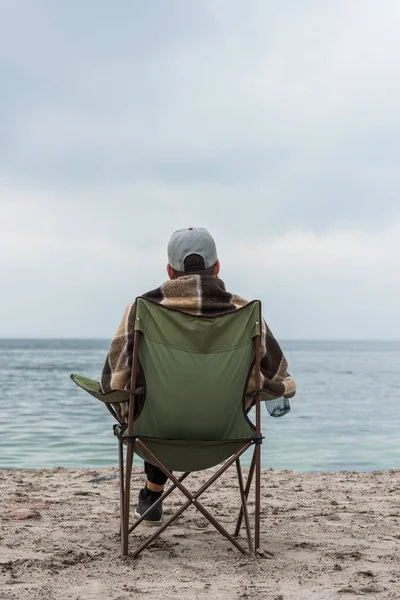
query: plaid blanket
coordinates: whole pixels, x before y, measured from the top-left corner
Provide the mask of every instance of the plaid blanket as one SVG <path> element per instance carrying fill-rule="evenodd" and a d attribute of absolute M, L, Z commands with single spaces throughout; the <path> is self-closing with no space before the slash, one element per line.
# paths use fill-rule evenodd
<path fill-rule="evenodd" d="M 222 280 L 211 275 L 199 275 L 191 274 L 167 281 L 160 287 L 143 295 L 143 297 L 158 302 L 162 305 L 188 313 L 215 316 L 228 312 L 232 312 L 246 305 L 249 302 L 239 296 L 228 293 Z M 101 377 L 101 387 L 103 392 L 108 392 L 114 389 L 129 389 L 133 354 L 133 339 L 135 316 L 135 304 L 131 303 L 126 308 L 116 334 L 111 343 Z M 282 396 L 291 397 L 295 395 L 296 387 L 294 379 L 287 372 L 287 362 L 278 343 L 263 319 L 262 324 L 261 349 L 261 380 L 263 389 L 262 396 L 263 400 L 273 399 Z M 127 404 L 114 406 L 120 418 L 125 419 L 127 415 Z M 248 382 L 246 394 L 251 394 L 255 389 L 255 375 L 254 370 Z M 250 407 L 253 401 L 251 395 L 245 396 L 246 408 Z"/>

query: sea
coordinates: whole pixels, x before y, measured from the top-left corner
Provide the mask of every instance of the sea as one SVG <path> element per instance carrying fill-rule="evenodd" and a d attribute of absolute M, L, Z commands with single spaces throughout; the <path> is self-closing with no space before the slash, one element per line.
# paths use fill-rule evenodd
<path fill-rule="evenodd" d="M 297 394 L 291 401 L 291 411 L 280 418 L 272 418 L 262 404 L 262 432 L 265 437 L 262 447 L 262 467 L 306 472 L 367 471 L 400 468 L 400 342 L 368 341 L 286 341 L 281 343 L 297 385 Z M 0 339 L 0 467 L 32 469 L 48 467 L 97 468 L 117 465 L 117 443 L 112 431 L 113 419 L 104 405 L 77 387 L 70 379 L 71 372 L 99 379 L 109 345 L 109 340 L 76 340 L 56 339 L 46 340 Z M 242 462 L 249 465 L 250 457 L 248 453 Z"/>

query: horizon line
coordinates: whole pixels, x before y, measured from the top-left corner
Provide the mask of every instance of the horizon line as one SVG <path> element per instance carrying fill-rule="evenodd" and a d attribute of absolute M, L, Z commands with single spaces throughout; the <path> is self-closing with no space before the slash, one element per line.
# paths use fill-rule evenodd
<path fill-rule="evenodd" d="M 400 342 L 400 338 L 302 338 L 298 337 L 292 338 L 285 338 L 283 337 L 278 339 L 279 343 L 288 342 Z M 65 337 L 49 337 L 13 336 L 11 337 L 0 337 L 0 341 L 111 341 L 112 337 Z"/>

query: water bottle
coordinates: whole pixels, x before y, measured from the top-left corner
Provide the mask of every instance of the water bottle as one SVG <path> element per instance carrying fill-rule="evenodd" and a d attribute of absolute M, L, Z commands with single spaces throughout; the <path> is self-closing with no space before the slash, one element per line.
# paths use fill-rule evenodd
<path fill-rule="evenodd" d="M 289 398 L 281 397 L 276 399 L 270 400 L 266 400 L 265 403 L 268 412 L 270 416 L 277 418 L 281 417 L 288 413 L 291 410 Z"/>

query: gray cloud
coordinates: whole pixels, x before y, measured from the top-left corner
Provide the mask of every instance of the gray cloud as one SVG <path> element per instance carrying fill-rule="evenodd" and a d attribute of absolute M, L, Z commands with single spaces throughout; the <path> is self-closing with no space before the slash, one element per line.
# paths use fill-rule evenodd
<path fill-rule="evenodd" d="M 122 307 L 134 295 L 157 285 L 164 276 L 165 246 L 171 230 L 187 225 L 206 225 L 217 235 L 225 272 L 239 293 L 264 296 L 282 336 L 363 336 L 361 321 L 346 314 L 357 311 L 362 294 L 371 298 L 367 313 L 372 319 L 382 298 L 376 296 L 371 276 L 394 297 L 400 297 L 391 271 L 385 272 L 393 254 L 400 253 L 396 235 L 399 220 L 400 44 L 398 33 L 400 6 L 396 0 L 339 0 L 335 3 L 253 0 L 244 3 L 237 0 L 118 2 L 95 1 L 59 3 L 2 1 L 0 24 L 0 238 L 0 276 L 10 282 L 12 294 L 1 302 L 9 317 L 0 335 L 110 335 Z M 35 323 L 16 321 L 13 311 L 22 311 L 26 281 L 35 288 L 30 297 L 40 315 Z M 363 260 L 373 262 L 363 235 L 374 245 L 387 236 L 391 241 L 367 275 L 361 268 Z M 395 335 L 389 324 L 395 313 L 392 307 L 376 326 L 374 336 Z M 342 257 L 343 231 L 348 255 L 360 257 L 348 280 Z M 257 258 L 257 274 L 253 279 L 252 252 L 265 256 L 265 265 Z M 63 307 L 65 319 L 51 313 L 52 300 Z M 289 299 L 286 311 L 279 295 L 270 297 L 269 289 L 278 290 Z M 346 303 L 333 298 L 343 284 L 347 290 Z M 314 254 L 321 254 L 325 267 L 314 265 Z M 295 317 L 286 317 L 291 303 L 296 303 Z M 69 319 L 81 324 L 72 332 L 67 324 Z M 321 293 L 321 280 L 330 294 Z M 285 243 L 291 252 L 284 260 Z M 282 238 L 283 246 L 273 245 Z"/>

